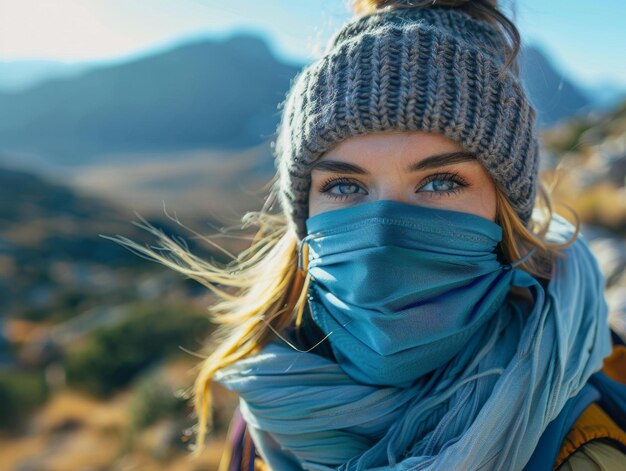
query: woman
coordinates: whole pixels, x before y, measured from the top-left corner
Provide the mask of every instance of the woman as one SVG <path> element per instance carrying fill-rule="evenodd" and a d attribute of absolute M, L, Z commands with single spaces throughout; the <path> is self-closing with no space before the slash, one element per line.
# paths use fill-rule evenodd
<path fill-rule="evenodd" d="M 534 111 L 521 84 L 515 60 L 519 45 L 519 32 L 492 1 L 363 0 L 355 2 L 356 16 L 335 34 L 323 56 L 300 73 L 287 95 L 276 142 L 277 178 L 264 210 L 256 214 L 260 228 L 253 245 L 224 269 L 204 262 L 169 244 L 185 266 L 159 259 L 206 284 L 223 300 L 211 308 L 215 322 L 221 324 L 213 352 L 203 363 L 194 390 L 199 421 L 198 454 L 211 418 L 210 384 L 215 381 L 241 395 L 222 469 L 261 466 L 271 470 L 390 469 L 553 469 L 626 469 L 626 435 L 609 415 L 601 399 L 625 386 L 609 370 L 619 368 L 608 325 L 603 277 L 578 228 L 553 211 L 549 196 L 538 179 L 539 150 Z M 283 214 L 269 214 L 278 196 Z M 237 289 L 231 292 L 218 288 L 217 284 Z"/>

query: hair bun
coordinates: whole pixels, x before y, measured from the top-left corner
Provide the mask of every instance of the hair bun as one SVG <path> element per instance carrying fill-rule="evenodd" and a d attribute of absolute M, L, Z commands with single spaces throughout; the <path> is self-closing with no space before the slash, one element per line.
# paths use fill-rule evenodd
<path fill-rule="evenodd" d="M 471 3 L 482 3 L 492 7 L 497 7 L 497 0 L 411 0 L 353 0 L 353 9 L 357 14 L 364 13 L 366 14 L 378 10 L 386 8 L 401 8 L 420 7 L 424 8 L 441 6 L 442 7 L 464 7 Z"/>

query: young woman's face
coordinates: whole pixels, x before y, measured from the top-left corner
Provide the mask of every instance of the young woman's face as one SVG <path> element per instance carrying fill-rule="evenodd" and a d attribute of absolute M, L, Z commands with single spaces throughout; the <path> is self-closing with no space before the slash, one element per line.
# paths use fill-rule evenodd
<path fill-rule="evenodd" d="M 495 221 L 496 211 L 495 185 L 490 175 L 476 159 L 464 153 L 460 144 L 440 134 L 413 131 L 409 132 L 380 132 L 350 137 L 340 142 L 316 161 L 311 172 L 312 181 L 309 196 L 309 216 L 327 211 L 382 199 L 399 201 L 411 204 L 467 212 Z"/>

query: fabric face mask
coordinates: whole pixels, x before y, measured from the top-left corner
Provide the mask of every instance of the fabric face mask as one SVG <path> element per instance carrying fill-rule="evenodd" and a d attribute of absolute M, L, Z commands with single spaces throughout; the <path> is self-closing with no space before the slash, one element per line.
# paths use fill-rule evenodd
<path fill-rule="evenodd" d="M 523 259 L 512 265 L 499 263 L 496 248 L 502 237 L 502 228 L 494 222 L 480 216 L 463 212 L 418 206 L 391 200 L 376 201 L 321 213 L 306 219 L 307 236 L 301 241 L 299 259 L 301 267 L 305 256 L 310 279 L 308 298 L 313 318 L 325 334 L 341 368 L 354 380 L 365 384 L 407 387 L 423 375 L 443 365 L 456 355 L 502 305 L 516 277 L 531 277 L 525 271 L 513 270 Z"/>

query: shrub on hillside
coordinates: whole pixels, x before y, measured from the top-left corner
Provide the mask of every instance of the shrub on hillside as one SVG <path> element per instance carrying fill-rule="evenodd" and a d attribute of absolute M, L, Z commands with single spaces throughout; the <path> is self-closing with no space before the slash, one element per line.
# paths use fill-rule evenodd
<path fill-rule="evenodd" d="M 142 303 L 132 308 L 126 320 L 116 325 L 100 328 L 91 333 L 84 345 L 66 356 L 65 363 L 68 384 L 101 396 L 106 396 L 125 386 L 146 368 L 165 357 L 183 353 L 180 347 L 195 351 L 199 349 L 210 328 L 210 324 L 207 317 L 188 307 L 179 305 L 174 306 L 147 304 Z"/>
<path fill-rule="evenodd" d="M 7 431 L 15 432 L 17 427 L 24 425 L 25 420 L 33 410 L 44 402 L 48 395 L 48 390 L 45 383 L 43 371 L 32 371 L 7 370 L 0 372 L 0 429 Z"/>

